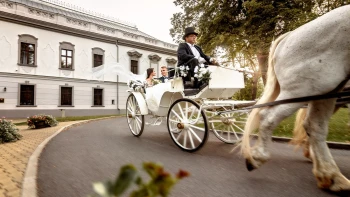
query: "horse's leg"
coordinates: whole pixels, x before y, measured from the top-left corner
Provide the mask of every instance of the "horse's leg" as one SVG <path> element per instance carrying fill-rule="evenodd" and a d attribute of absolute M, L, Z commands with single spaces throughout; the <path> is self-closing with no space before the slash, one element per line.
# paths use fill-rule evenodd
<path fill-rule="evenodd" d="M 304 104 L 296 103 L 288 104 L 278 105 L 266 108 L 261 110 L 260 113 L 259 139 L 255 146 L 251 149 L 252 158 L 247 158 L 246 163 L 248 170 L 250 171 L 259 167 L 270 158 L 270 154 L 268 150 L 268 145 L 271 141 L 272 131 L 281 121 L 289 116 L 299 109 Z M 282 98 L 278 98 L 278 100 Z"/>
<path fill-rule="evenodd" d="M 312 150 L 313 172 L 316 178 L 318 183 L 318 187 L 335 191 L 346 190 L 350 190 L 350 181 L 342 175 L 331 154 L 326 142 L 326 140 L 328 133 L 328 123 L 330 118 L 334 111 L 334 107 L 336 99 L 328 99 L 330 100 L 316 101 L 312 101 L 309 105 L 309 109 L 304 123 L 304 127 L 309 136 L 309 140 L 310 146 Z"/>

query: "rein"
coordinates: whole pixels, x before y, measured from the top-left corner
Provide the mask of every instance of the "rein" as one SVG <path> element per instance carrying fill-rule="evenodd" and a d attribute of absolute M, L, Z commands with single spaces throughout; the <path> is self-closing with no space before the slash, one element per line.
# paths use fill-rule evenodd
<path fill-rule="evenodd" d="M 316 100 L 321 100 L 335 98 L 342 98 L 346 99 L 346 97 L 350 97 L 350 91 L 344 91 L 346 92 L 331 93 L 320 95 L 308 96 L 304 97 L 300 97 L 288 99 L 286 99 L 270 102 L 262 104 L 255 105 L 248 107 L 243 108 L 235 110 L 231 110 L 220 112 L 218 112 L 218 115 L 222 114 L 227 113 L 238 111 L 248 110 L 256 108 L 259 108 L 273 106 L 283 104 L 296 103 L 309 101 Z"/>

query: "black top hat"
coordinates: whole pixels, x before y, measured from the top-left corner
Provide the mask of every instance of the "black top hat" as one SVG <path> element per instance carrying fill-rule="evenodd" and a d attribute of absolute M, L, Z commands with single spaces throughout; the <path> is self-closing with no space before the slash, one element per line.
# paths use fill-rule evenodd
<path fill-rule="evenodd" d="M 193 34 L 197 36 L 198 34 L 197 32 L 196 34 L 194 27 L 187 27 L 185 30 L 185 35 L 183 37 L 184 41 L 186 36 L 187 37 L 189 35 Z"/>

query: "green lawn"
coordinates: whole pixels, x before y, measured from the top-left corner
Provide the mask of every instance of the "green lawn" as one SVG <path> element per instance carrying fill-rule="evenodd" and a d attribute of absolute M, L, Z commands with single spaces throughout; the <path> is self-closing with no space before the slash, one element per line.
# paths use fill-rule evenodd
<path fill-rule="evenodd" d="M 336 112 L 331 118 L 329 126 L 329 130 L 328 141 L 343 142 L 350 143 L 350 129 L 347 125 L 349 118 L 348 109 L 346 108 L 342 108 Z M 287 137 L 292 137 L 292 132 L 294 125 L 295 117 L 295 113 L 294 115 L 288 118 L 281 122 L 279 126 L 275 129 L 273 134 L 274 136 Z"/>
<path fill-rule="evenodd" d="M 349 118 L 348 109 L 346 108 L 342 108 L 336 112 L 331 118 L 329 129 L 328 141 L 330 141 L 350 143 L 350 129 L 347 125 Z M 294 125 L 295 117 L 295 113 L 294 115 L 281 122 L 279 126 L 275 129 L 273 134 L 274 136 L 285 137 L 292 137 L 292 132 Z M 100 118 L 114 116 L 122 116 L 120 115 L 105 115 L 101 116 L 87 116 L 67 117 L 63 118 L 59 117 L 56 117 L 57 121 L 62 122 L 70 121 L 85 120 Z M 26 121 L 21 123 L 15 123 L 15 125 L 26 125 Z"/>
<path fill-rule="evenodd" d="M 70 121 L 87 120 L 101 118 L 115 116 L 123 116 L 121 115 L 102 115 L 98 116 L 81 116 L 67 117 L 61 118 L 63 117 L 55 117 L 58 122 L 66 122 Z M 24 122 L 19 122 L 21 123 L 15 123 L 15 125 L 25 125 L 28 123 Z"/>

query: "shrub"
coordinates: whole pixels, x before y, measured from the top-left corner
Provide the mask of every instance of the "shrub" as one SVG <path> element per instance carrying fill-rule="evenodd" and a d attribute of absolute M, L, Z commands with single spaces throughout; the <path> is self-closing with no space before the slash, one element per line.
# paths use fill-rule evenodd
<path fill-rule="evenodd" d="M 99 196 L 106 197 L 115 197 L 120 196 L 134 183 L 138 187 L 130 193 L 130 197 L 154 197 L 158 196 L 165 197 L 169 195 L 170 191 L 175 184 L 181 179 L 190 175 L 187 171 L 180 170 L 174 178 L 170 173 L 165 171 L 162 165 L 151 162 L 143 162 L 143 168 L 151 178 L 148 182 L 144 182 L 136 168 L 131 164 L 125 165 L 121 167 L 118 177 L 115 181 L 109 181 L 105 183 L 98 182 L 93 184 L 94 190 Z"/>
<path fill-rule="evenodd" d="M 38 126 L 39 124 L 41 128 L 42 127 L 50 127 L 57 126 L 58 122 L 52 115 L 48 115 L 40 114 L 39 115 L 35 115 L 27 118 L 27 124 L 29 127 L 30 128 L 36 128 L 40 127 Z"/>
<path fill-rule="evenodd" d="M 18 140 L 21 139 L 22 136 L 18 133 L 18 128 L 13 124 L 11 120 L 6 120 L 5 118 L 1 118 L 3 119 L 0 119 L 0 144 L 8 142 L 13 142 Z"/>

